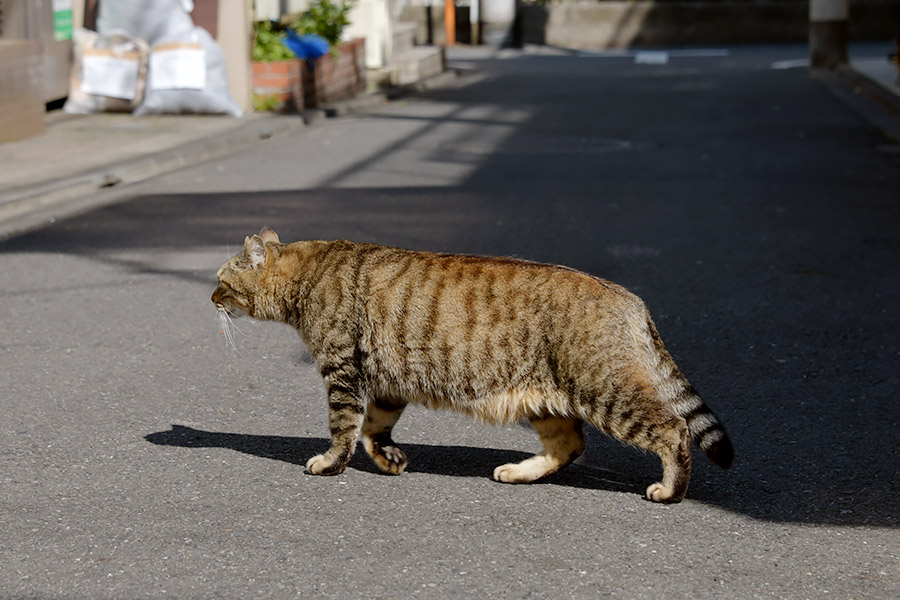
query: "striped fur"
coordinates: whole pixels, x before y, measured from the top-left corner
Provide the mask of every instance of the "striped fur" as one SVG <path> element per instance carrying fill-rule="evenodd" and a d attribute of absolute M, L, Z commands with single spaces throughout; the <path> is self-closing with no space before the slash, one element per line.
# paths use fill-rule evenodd
<path fill-rule="evenodd" d="M 309 460 L 306 471 L 317 475 L 343 472 L 360 437 L 366 450 L 382 471 L 400 473 L 408 459 L 390 435 L 407 403 L 454 410 L 497 425 L 528 419 L 539 435 L 545 450 L 523 462 L 497 467 L 493 478 L 507 482 L 531 482 L 567 466 L 584 451 L 583 423 L 591 424 L 619 440 L 660 455 L 664 478 L 647 489 L 648 499 L 676 503 L 686 494 L 691 468 L 690 445 L 692 438 L 718 466 L 729 467 L 734 450 L 721 424 L 678 369 L 664 345 L 643 302 L 622 287 L 571 269 L 511 259 L 427 253 L 342 241 L 306 241 L 283 245 L 270 228 L 245 239 L 244 250 L 218 270 L 219 284 L 211 299 L 222 312 L 287 323 L 298 330 L 316 361 L 327 387 L 332 445 L 328 451 Z"/>

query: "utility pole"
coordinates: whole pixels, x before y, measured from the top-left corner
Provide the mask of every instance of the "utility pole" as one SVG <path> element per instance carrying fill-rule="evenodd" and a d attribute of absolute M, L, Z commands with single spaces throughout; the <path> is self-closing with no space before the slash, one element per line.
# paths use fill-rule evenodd
<path fill-rule="evenodd" d="M 456 9 L 454 0 L 445 0 L 444 7 L 445 39 L 445 46 L 449 47 L 455 45 L 456 37 L 456 30 L 455 11 Z"/>
<path fill-rule="evenodd" d="M 809 37 L 811 67 L 832 70 L 847 62 L 847 46 L 849 37 L 848 0 L 810 0 L 809 18 L 810 22 Z"/>

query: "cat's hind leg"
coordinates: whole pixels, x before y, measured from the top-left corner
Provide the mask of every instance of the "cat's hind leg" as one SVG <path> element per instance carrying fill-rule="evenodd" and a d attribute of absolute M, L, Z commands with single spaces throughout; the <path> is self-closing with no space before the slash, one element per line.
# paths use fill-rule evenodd
<path fill-rule="evenodd" d="M 663 476 L 662 481 L 650 485 L 646 491 L 646 497 L 652 501 L 669 503 L 680 502 L 686 494 L 691 472 L 691 439 L 686 424 L 682 426 L 683 420 L 676 416 L 682 423 L 677 423 L 669 432 L 670 441 L 655 450 L 661 458 L 663 465 Z M 648 444 L 648 448 L 653 449 Z"/>
<path fill-rule="evenodd" d="M 361 439 L 366 451 L 381 470 L 393 474 L 399 474 L 404 470 L 408 463 L 406 455 L 392 439 L 391 434 L 393 428 L 405 408 L 405 403 L 392 402 L 379 399 L 374 399 L 369 402 L 362 428 Z"/>
<path fill-rule="evenodd" d="M 544 448 L 543 452 L 518 463 L 511 463 L 499 466 L 494 470 L 493 478 L 498 481 L 509 483 L 524 483 L 531 482 L 556 472 L 568 465 L 581 455 L 585 447 L 582 421 L 578 419 L 557 417 L 530 418 L 531 424 L 539 435 Z"/>
<path fill-rule="evenodd" d="M 683 500 L 687 490 L 691 471 L 691 439 L 685 420 L 677 415 L 659 401 L 657 392 L 650 387 L 640 386 L 629 394 L 610 399 L 600 412 L 602 416 L 593 421 L 599 429 L 628 444 L 656 453 L 661 459 L 663 470 L 662 480 L 649 486 L 646 491 L 646 498 L 656 502 L 674 503 Z"/>

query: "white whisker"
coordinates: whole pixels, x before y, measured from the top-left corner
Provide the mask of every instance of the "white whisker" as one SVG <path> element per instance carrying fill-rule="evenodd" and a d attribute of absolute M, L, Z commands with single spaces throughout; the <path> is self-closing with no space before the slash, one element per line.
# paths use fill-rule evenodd
<path fill-rule="evenodd" d="M 234 336 L 234 331 L 236 330 L 243 335 L 246 335 L 236 327 L 231 316 L 224 310 L 217 310 L 220 333 L 225 336 L 226 345 L 230 346 L 233 351 L 240 355 L 240 351 L 237 349 Z"/>
<path fill-rule="evenodd" d="M 238 332 L 243 336 L 247 337 L 248 334 L 241 330 L 237 325 L 235 319 L 239 318 L 232 312 L 228 309 L 226 309 L 229 322 L 233 330 Z"/>

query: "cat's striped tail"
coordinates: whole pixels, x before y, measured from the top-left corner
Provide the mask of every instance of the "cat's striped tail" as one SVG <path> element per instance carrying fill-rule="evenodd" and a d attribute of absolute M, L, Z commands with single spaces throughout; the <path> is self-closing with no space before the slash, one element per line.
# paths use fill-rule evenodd
<path fill-rule="evenodd" d="M 734 448 L 723 426 L 717 417 L 703 401 L 697 391 L 684 377 L 669 354 L 653 321 L 648 317 L 648 329 L 658 359 L 665 365 L 670 378 L 666 387 L 671 395 L 665 400 L 677 415 L 685 419 L 691 438 L 706 454 L 712 462 L 723 468 L 731 467 L 734 457 Z"/>
<path fill-rule="evenodd" d="M 722 424 L 716 416 L 703 401 L 693 387 L 684 380 L 682 387 L 670 404 L 673 410 L 686 421 L 691 438 L 706 454 L 712 462 L 723 468 L 727 468 L 731 466 L 734 456 L 734 448 Z"/>
<path fill-rule="evenodd" d="M 675 364 L 656 328 L 656 324 L 648 317 L 647 324 L 657 359 L 664 371 L 669 373 L 665 387 L 664 400 L 678 416 L 686 421 L 692 440 L 705 452 L 709 459 L 724 469 L 728 468 L 734 460 L 734 447 L 719 419 L 709 408 L 691 384 L 687 380 Z"/>

